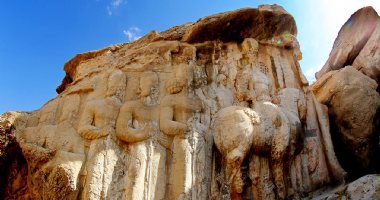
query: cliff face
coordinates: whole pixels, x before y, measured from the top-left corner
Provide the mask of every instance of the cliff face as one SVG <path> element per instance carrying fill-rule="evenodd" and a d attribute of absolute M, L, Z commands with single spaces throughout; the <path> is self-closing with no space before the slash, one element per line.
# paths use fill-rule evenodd
<path fill-rule="evenodd" d="M 34 112 L 17 118 L 13 130 L 26 161 L 27 175 L 19 175 L 28 182 L 23 191 L 7 192 L 6 196 L 14 198 L 54 199 L 271 199 L 296 198 L 317 188 L 343 179 L 345 173 L 336 159 L 330 135 L 327 107 L 319 103 L 314 95 L 309 89 L 298 62 L 302 58 L 296 38 L 297 29 L 293 17 L 279 6 L 264 5 L 256 9 L 242 9 L 202 18 L 196 22 L 174 27 L 161 33 L 153 31 L 135 42 L 116 45 L 99 50 L 78 55 L 65 64 L 66 77 L 57 89 L 59 95 Z"/>

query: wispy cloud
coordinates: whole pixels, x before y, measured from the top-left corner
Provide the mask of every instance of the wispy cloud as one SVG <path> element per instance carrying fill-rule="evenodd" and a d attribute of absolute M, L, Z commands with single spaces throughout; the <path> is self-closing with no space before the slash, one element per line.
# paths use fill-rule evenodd
<path fill-rule="evenodd" d="M 316 81 L 315 77 L 315 73 L 319 71 L 323 66 L 324 65 L 324 61 L 318 65 L 316 65 L 312 67 L 307 68 L 306 72 L 305 70 L 305 75 L 307 79 L 310 82 L 308 83 L 312 83 Z"/>
<path fill-rule="evenodd" d="M 124 35 L 127 37 L 129 42 L 135 41 L 136 40 L 140 38 L 141 38 L 141 29 L 140 29 L 137 27 L 131 27 L 127 30 L 123 30 Z"/>
<path fill-rule="evenodd" d="M 112 0 L 111 5 L 115 7 L 119 7 L 123 2 L 123 0 Z"/>
<path fill-rule="evenodd" d="M 111 16 L 117 11 L 119 7 L 127 2 L 126 0 L 111 0 L 109 4 L 106 7 L 107 13 L 110 17 Z"/>

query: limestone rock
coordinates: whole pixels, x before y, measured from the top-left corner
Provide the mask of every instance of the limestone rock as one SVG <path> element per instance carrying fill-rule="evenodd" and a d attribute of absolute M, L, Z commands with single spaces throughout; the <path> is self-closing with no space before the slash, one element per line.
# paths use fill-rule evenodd
<path fill-rule="evenodd" d="M 321 70 L 316 73 L 316 78 L 319 78 L 326 73 L 332 70 L 337 70 L 348 65 L 352 65 L 367 72 L 370 76 L 376 75 L 378 70 L 376 65 L 377 59 L 372 57 L 379 51 L 377 49 L 379 32 L 374 30 L 380 25 L 380 18 L 376 12 L 372 7 L 365 7 L 360 9 L 353 14 L 343 26 L 339 32 L 337 37 L 334 43 L 333 48 L 327 61 Z M 361 53 L 359 60 L 353 65 L 355 60 Z M 370 58 L 370 61 L 364 61 L 365 58 Z M 371 68 L 375 67 L 375 69 Z"/>
<path fill-rule="evenodd" d="M 349 184 L 346 190 L 347 199 L 379 199 L 380 197 L 380 176 L 378 175 L 367 175 L 363 177 L 362 177 L 355 181 Z"/>
<path fill-rule="evenodd" d="M 368 41 L 354 61 L 352 65 L 358 70 L 362 72 L 366 75 L 370 77 L 380 83 L 380 20 L 377 21 L 376 27 L 374 31 Z"/>
<path fill-rule="evenodd" d="M 19 123 L 14 131 L 27 165 L 27 174 L 22 177 L 27 180 L 26 194 L 33 199 L 132 199 L 265 199 L 298 197 L 304 193 L 343 179 L 345 173 L 336 159 L 331 139 L 326 107 L 318 103 L 301 71 L 298 62 L 301 56 L 296 36 L 297 29 L 293 17 L 278 5 L 264 5 L 256 9 L 248 8 L 214 15 L 158 33 L 153 31 L 136 41 L 112 46 L 99 50 L 78 55 L 65 64 L 66 76 L 57 90 L 58 96 L 46 103 L 41 109 L 21 118 L 24 123 Z"/>
<path fill-rule="evenodd" d="M 331 189 L 325 188 L 307 197 L 307 199 L 320 200 L 324 199 L 327 200 L 336 200 L 340 199 L 355 200 L 380 199 L 380 175 L 376 174 L 371 174 L 361 177 L 354 181 L 345 185 L 342 185 Z"/>
<path fill-rule="evenodd" d="M 378 83 L 350 66 L 337 71 L 332 71 L 324 75 L 311 87 L 319 102 L 326 104 L 329 108 L 330 117 L 333 123 L 336 128 L 332 135 L 335 139 L 335 146 L 338 157 L 345 168 L 351 173 L 358 175 L 368 172 L 371 166 L 377 159 L 379 147 L 378 146 L 378 125 L 376 125 L 376 118 L 379 112 L 380 96 L 376 90 Z"/>

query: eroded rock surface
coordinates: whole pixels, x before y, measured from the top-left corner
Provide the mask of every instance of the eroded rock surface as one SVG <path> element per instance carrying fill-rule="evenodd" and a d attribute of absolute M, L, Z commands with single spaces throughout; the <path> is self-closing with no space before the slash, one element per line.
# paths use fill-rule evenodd
<path fill-rule="evenodd" d="M 116 45 L 100 50 L 77 55 L 65 65 L 66 76 L 57 90 L 59 95 L 31 114 L 17 119 L 26 122 L 18 124 L 15 133 L 27 163 L 27 195 L 34 199 L 220 199 L 273 199 L 296 198 L 317 188 L 343 179 L 345 173 L 336 159 L 330 136 L 327 107 L 317 101 L 301 71 L 298 62 L 301 58 L 294 19 L 278 5 L 265 5 L 255 9 L 250 8 L 218 14 L 200 19 L 196 22 L 175 27 L 160 33 L 153 31 L 135 42 Z"/>
<path fill-rule="evenodd" d="M 349 65 L 353 66 L 367 75 L 376 80 L 378 79 L 379 73 L 379 40 L 380 18 L 375 10 L 371 7 L 365 7 L 360 9 L 353 14 L 342 27 L 334 43 L 333 48 L 327 61 L 321 70 L 315 74 L 318 79 L 324 74 L 332 70 L 337 70 Z"/>
<path fill-rule="evenodd" d="M 326 104 L 329 108 L 330 117 L 335 128 L 331 134 L 335 139 L 335 148 L 342 165 L 351 173 L 356 175 L 362 175 L 376 169 L 374 169 L 374 164 L 378 159 L 379 142 L 378 127 L 376 120 L 378 116 L 380 101 L 380 96 L 375 89 L 378 87 L 377 82 L 350 66 L 347 66 L 340 70 L 330 72 L 324 75 L 314 84 L 312 88 L 319 102 Z"/>
<path fill-rule="evenodd" d="M 307 199 L 320 200 L 324 199 L 325 200 L 339 200 L 343 199 L 352 200 L 361 200 L 376 199 L 380 199 L 380 175 L 376 174 L 371 174 L 362 177 L 348 184 L 339 186 L 339 187 L 332 189 L 325 188 L 307 197 Z"/>
<path fill-rule="evenodd" d="M 331 132 L 338 158 L 343 166 L 348 172 L 350 179 L 357 178 L 369 173 L 379 173 L 380 165 L 379 155 L 380 155 L 379 141 L 380 113 L 380 98 L 378 85 L 380 76 L 379 69 L 380 64 L 379 43 L 380 18 L 376 12 L 372 7 L 365 7 L 354 13 L 342 27 L 335 42 L 329 58 L 324 67 L 316 74 L 317 80 L 312 89 L 316 96 L 318 101 L 328 106 L 331 125 Z"/>
<path fill-rule="evenodd" d="M 26 162 L 19 145 L 16 139 L 14 131 L 16 124 L 20 125 L 24 122 L 16 122 L 16 119 L 21 118 L 25 115 L 27 115 L 26 113 L 12 112 L 7 112 L 0 116 L 0 199 L 8 198 L 13 199 L 27 197 L 27 184 L 24 179 L 27 173 Z"/>

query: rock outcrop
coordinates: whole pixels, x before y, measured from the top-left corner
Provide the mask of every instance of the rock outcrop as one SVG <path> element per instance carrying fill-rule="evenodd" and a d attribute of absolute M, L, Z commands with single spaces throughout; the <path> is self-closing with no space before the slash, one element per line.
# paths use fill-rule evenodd
<path fill-rule="evenodd" d="M 350 66 L 338 70 L 332 71 L 323 75 L 312 87 L 318 101 L 328 106 L 330 118 L 333 124 L 332 135 L 336 152 L 343 166 L 351 173 L 355 176 L 363 175 L 373 171 L 375 167 L 374 163 L 378 162 L 379 136 L 377 132 L 379 127 L 375 120 L 378 116 L 380 111 L 380 96 L 376 90 L 378 86 L 375 80 L 372 79 Z"/>
<path fill-rule="evenodd" d="M 318 200 L 322 199 L 331 200 L 339 199 L 358 200 L 380 199 L 380 175 L 376 174 L 371 174 L 362 177 L 346 185 L 338 187 L 334 189 L 326 190 L 322 190 L 315 192 L 309 196 L 309 199 L 314 199 Z"/>
<path fill-rule="evenodd" d="M 324 74 L 332 70 L 337 70 L 349 65 L 353 67 L 374 79 L 377 80 L 380 75 L 380 59 L 379 61 L 380 53 L 379 47 L 380 37 L 380 18 L 375 10 L 371 7 L 364 7 L 353 14 L 342 27 L 334 43 L 333 48 L 326 63 L 320 71 L 316 73 L 316 78 L 320 78 Z"/>
<path fill-rule="evenodd" d="M 174 27 L 160 33 L 153 31 L 135 42 L 115 45 L 100 50 L 77 55 L 65 65 L 66 76 L 56 91 L 60 94 L 35 112 L 17 117 L 12 133 L 15 134 L 27 164 L 27 175 L 20 176 L 28 182 L 22 194 L 34 199 L 271 199 L 297 198 L 319 187 L 344 180 L 345 172 L 336 159 L 330 133 L 327 107 L 318 102 L 302 73 L 298 61 L 302 58 L 296 38 L 297 29 L 293 17 L 281 7 L 264 5 L 256 9 L 247 8 L 203 18 L 196 22 Z M 17 190 L 11 195 L 19 195 Z"/>
<path fill-rule="evenodd" d="M 16 125 L 18 126 L 23 121 L 15 122 L 16 119 L 25 117 L 26 113 L 11 112 L 7 112 L 0 116 L 0 199 L 16 199 L 24 197 L 27 195 L 27 183 L 25 182 L 25 178 L 27 175 L 27 169 L 26 162 L 18 142 L 16 140 L 14 129 Z"/>
<path fill-rule="evenodd" d="M 316 74 L 317 82 L 311 87 L 319 102 L 328 106 L 331 125 L 331 133 L 338 158 L 344 169 L 348 172 L 349 180 L 355 179 L 369 173 L 380 173 L 380 147 L 379 143 L 380 129 L 380 98 L 378 86 L 380 78 L 380 53 L 379 48 L 380 40 L 380 18 L 376 12 L 372 7 L 365 7 L 354 13 L 348 20 L 341 29 L 335 42 L 329 58 L 324 67 Z"/>

